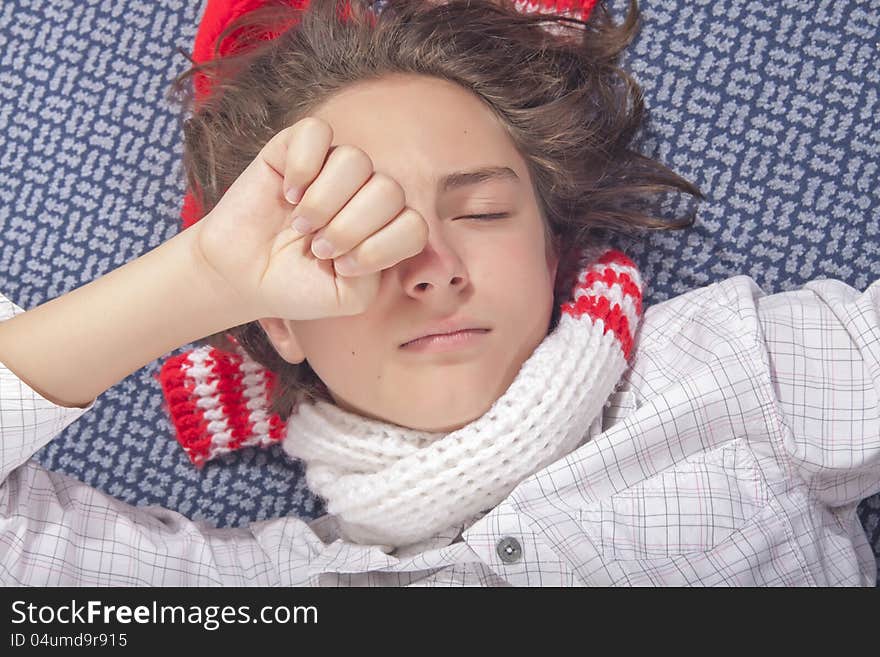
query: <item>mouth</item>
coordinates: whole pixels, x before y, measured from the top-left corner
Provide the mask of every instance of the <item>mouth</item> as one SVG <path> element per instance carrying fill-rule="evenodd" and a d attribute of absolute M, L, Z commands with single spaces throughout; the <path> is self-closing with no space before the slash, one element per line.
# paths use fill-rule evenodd
<path fill-rule="evenodd" d="M 453 332 L 428 335 L 412 340 L 401 345 L 400 348 L 412 351 L 445 351 L 466 346 L 477 342 L 482 335 L 489 333 L 490 329 L 465 329 Z"/>

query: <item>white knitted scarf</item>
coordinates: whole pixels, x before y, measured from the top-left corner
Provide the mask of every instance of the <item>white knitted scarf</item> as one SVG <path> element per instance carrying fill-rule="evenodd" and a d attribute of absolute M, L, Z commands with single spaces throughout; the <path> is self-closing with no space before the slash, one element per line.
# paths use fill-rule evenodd
<path fill-rule="evenodd" d="M 578 447 L 627 368 L 634 337 L 641 315 L 642 281 L 637 267 L 620 251 L 599 247 L 581 252 L 578 275 L 569 300 L 562 304 L 559 322 L 528 358 L 505 393 L 481 417 L 450 433 L 427 432 L 361 416 L 324 401 L 300 403 L 288 420 L 282 446 L 289 455 L 304 460 L 308 487 L 327 501 L 327 512 L 335 516 L 342 536 L 351 542 L 401 547 L 417 543 L 457 526 L 466 527 L 506 497 L 522 480 Z"/>

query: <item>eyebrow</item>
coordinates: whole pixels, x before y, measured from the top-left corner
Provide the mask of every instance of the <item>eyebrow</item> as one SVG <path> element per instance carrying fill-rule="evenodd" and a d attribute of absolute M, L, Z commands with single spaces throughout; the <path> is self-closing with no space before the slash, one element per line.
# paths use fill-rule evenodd
<path fill-rule="evenodd" d="M 509 167 L 503 166 L 491 166 L 468 171 L 460 171 L 451 173 L 444 176 L 439 181 L 438 188 L 442 194 L 465 186 L 474 185 L 493 180 L 503 180 L 517 182 L 519 181 L 519 177 L 514 170 Z"/>

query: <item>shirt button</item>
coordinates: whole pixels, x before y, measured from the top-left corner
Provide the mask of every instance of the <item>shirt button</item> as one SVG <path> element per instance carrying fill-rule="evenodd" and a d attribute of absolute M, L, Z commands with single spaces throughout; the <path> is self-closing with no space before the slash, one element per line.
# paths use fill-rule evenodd
<path fill-rule="evenodd" d="M 506 563 L 517 563 L 522 557 L 522 549 L 520 543 L 514 538 L 509 536 L 501 539 L 496 546 L 496 551 L 502 561 Z"/>

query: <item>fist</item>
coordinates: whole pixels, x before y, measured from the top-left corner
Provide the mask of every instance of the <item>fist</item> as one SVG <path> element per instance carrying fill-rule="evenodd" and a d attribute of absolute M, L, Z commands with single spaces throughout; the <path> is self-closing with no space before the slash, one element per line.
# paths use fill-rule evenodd
<path fill-rule="evenodd" d="M 421 252 L 428 241 L 428 227 L 420 214 L 406 206 L 403 188 L 389 176 L 374 172 L 372 160 L 363 150 L 351 145 L 331 146 L 334 131 L 325 120 L 309 116 L 275 134 L 229 188 L 214 208 L 192 228 L 196 229 L 195 243 L 204 266 L 221 279 L 242 303 L 246 303 L 255 320 L 266 316 L 299 321 L 363 313 L 378 295 L 381 271 Z M 297 224 L 304 232 L 294 229 L 294 217 L 303 217 Z M 287 190 L 295 190 L 293 199 L 287 200 Z"/>

